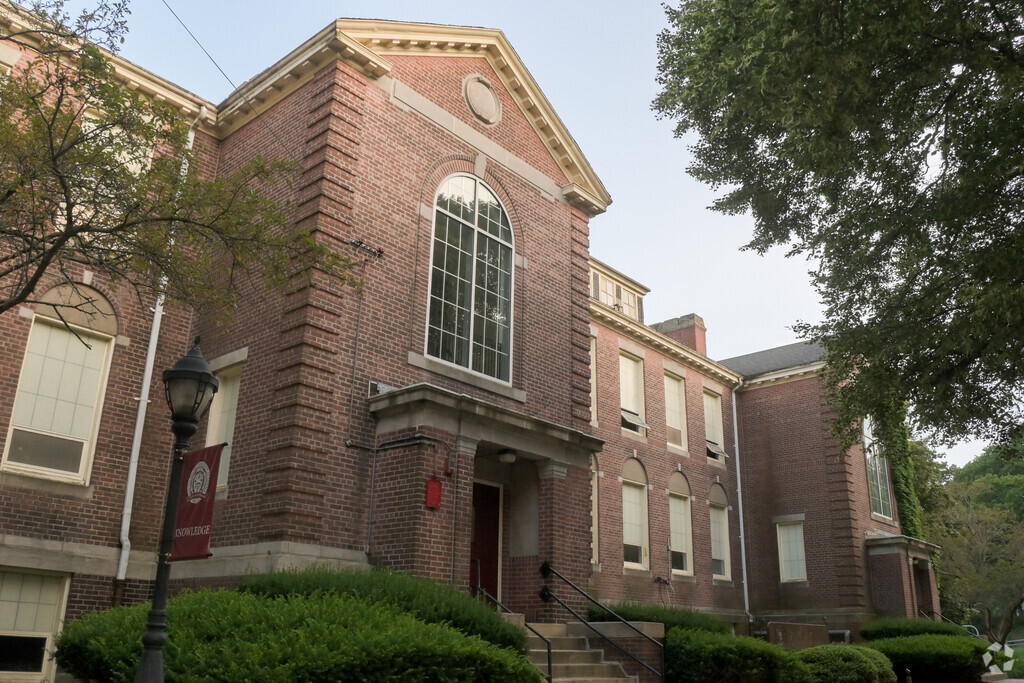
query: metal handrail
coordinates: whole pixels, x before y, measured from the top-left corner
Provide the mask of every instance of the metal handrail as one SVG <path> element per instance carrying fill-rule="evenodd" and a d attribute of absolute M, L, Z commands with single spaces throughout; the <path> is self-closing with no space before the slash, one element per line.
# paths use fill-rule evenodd
<path fill-rule="evenodd" d="M 476 564 L 476 583 L 474 587 L 478 595 L 481 594 L 501 610 L 506 613 L 512 614 L 513 612 L 506 606 L 489 593 L 481 584 L 480 559 L 475 559 L 471 561 Z M 546 637 L 524 620 L 524 626 L 545 643 L 547 654 L 547 672 L 545 676 L 548 683 L 552 683 L 553 671 L 552 644 L 550 639 Z"/>
<path fill-rule="evenodd" d="M 933 610 L 926 610 L 919 608 L 918 611 L 920 615 L 926 618 L 931 618 L 937 615 L 941 620 L 957 626 L 963 630 L 966 635 L 974 635 L 962 624 L 960 624 L 946 617 L 940 612 Z"/>
<path fill-rule="evenodd" d="M 541 574 L 546 579 L 553 575 L 557 577 L 582 596 L 642 637 L 654 644 L 659 650 L 661 657 L 661 672 L 640 659 L 600 631 L 552 592 L 548 585 L 544 585 L 539 594 L 541 599 L 546 602 L 554 600 L 588 628 L 635 662 L 663 680 L 665 664 L 664 645 L 656 639 L 643 632 L 606 606 L 591 596 L 585 591 L 554 569 L 550 562 L 546 561 L 540 567 Z"/>

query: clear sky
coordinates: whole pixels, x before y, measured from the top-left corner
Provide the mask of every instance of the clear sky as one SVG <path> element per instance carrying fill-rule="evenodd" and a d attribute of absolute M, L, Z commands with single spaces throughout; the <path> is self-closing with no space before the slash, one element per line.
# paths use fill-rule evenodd
<path fill-rule="evenodd" d="M 693 312 L 703 317 L 708 329 L 708 352 L 713 359 L 726 358 L 797 341 L 790 327 L 798 321 L 817 322 L 822 310 L 806 275 L 810 266 L 800 257 L 786 258 L 782 249 L 763 256 L 739 250 L 751 237 L 752 220 L 749 216 L 729 217 L 707 210 L 715 194 L 685 174 L 690 158 L 686 140 L 674 139 L 671 122 L 657 120 L 649 106 L 658 91 L 656 35 L 666 26 L 664 11 L 656 0 L 637 0 L 627 3 L 604 0 L 520 0 L 515 3 L 389 0 L 295 0 L 288 2 L 213 0 L 166 0 L 236 86 L 260 72 L 338 17 L 387 19 L 498 28 L 504 32 L 610 192 L 614 203 L 591 223 L 591 254 L 652 289 L 645 299 L 645 322 L 651 323 Z M 233 89 L 160 0 L 134 0 L 123 56 L 213 102 L 221 102 Z M 981 452 L 980 443 L 951 449 L 950 460 L 960 465 Z"/>

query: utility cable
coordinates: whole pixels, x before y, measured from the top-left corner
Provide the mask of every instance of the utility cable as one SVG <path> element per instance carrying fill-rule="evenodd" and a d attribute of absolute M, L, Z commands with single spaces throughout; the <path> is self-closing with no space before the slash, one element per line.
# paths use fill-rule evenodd
<path fill-rule="evenodd" d="M 238 87 L 185 23 L 177 14 L 170 5 L 167 0 L 161 0 L 163 4 L 191 38 L 228 82 L 234 91 L 238 91 Z M 288 148 L 269 124 L 256 109 L 252 102 L 241 92 L 239 95 L 255 116 L 263 125 L 282 149 L 287 152 Z"/>

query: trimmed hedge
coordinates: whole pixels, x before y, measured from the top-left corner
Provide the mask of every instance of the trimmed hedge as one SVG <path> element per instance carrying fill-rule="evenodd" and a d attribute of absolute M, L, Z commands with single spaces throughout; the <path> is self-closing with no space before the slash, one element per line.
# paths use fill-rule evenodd
<path fill-rule="evenodd" d="M 808 667 L 791 653 L 776 645 L 754 638 L 678 628 L 673 628 L 667 634 L 665 642 L 665 657 L 666 663 L 665 680 L 674 683 L 813 683 Z"/>
<path fill-rule="evenodd" d="M 866 647 L 878 650 L 890 660 L 897 677 L 903 678 L 908 667 L 915 681 L 942 681 L 946 683 L 977 683 L 985 669 L 981 658 L 987 647 L 987 642 L 972 637 L 926 634 L 876 640 L 866 643 Z"/>
<path fill-rule="evenodd" d="M 644 621 L 664 624 L 666 633 L 672 628 L 679 628 L 691 630 L 701 630 L 715 633 L 732 634 L 730 626 L 712 615 L 691 609 L 666 607 L 660 605 L 620 603 L 607 606 L 627 621 Z M 614 620 L 607 612 L 591 604 L 589 611 L 589 621 L 609 621 Z"/>
<path fill-rule="evenodd" d="M 527 637 L 524 630 L 507 622 L 487 603 L 433 580 L 385 569 L 337 571 L 321 567 L 312 567 L 302 570 L 289 570 L 245 577 L 238 587 L 238 591 L 271 597 L 285 597 L 295 595 L 310 595 L 321 592 L 355 596 L 371 602 L 392 606 L 403 612 L 407 612 L 428 623 L 445 623 L 466 634 L 478 636 L 485 641 L 523 653 L 527 652 Z"/>
<path fill-rule="evenodd" d="M 928 634 L 959 636 L 969 635 L 962 627 L 948 622 L 936 621 L 925 618 L 912 618 L 884 617 L 875 620 L 862 627 L 860 633 L 862 638 L 869 641 L 881 639 Z"/>
<path fill-rule="evenodd" d="M 796 652 L 796 657 L 806 664 L 810 671 L 812 681 L 816 683 L 897 683 L 897 677 L 889 659 L 879 651 L 866 647 L 851 645 L 821 645 Z"/>
<path fill-rule="evenodd" d="M 522 656 L 439 624 L 427 624 L 386 605 L 371 604 L 349 596 L 324 593 L 306 596 L 264 597 L 249 593 L 206 591 L 182 593 L 169 601 L 169 641 L 163 654 L 168 682 L 246 681 L 256 683 L 323 682 L 349 680 L 370 682 L 403 680 L 440 682 L 541 681 L 540 673 Z M 56 641 L 56 661 L 77 679 L 108 683 L 132 682 L 142 652 L 141 639 L 149 604 L 94 613 L 67 625 Z"/>

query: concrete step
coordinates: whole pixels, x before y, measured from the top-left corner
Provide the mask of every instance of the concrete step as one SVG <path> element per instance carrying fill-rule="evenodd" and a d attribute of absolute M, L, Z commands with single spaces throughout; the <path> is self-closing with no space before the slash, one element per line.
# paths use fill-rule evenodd
<path fill-rule="evenodd" d="M 587 648 L 587 639 L 583 637 L 549 637 L 552 650 L 578 650 Z M 528 638 L 528 645 L 529 649 L 536 649 L 546 651 L 546 645 L 544 641 L 539 638 L 533 637 Z"/>
<path fill-rule="evenodd" d="M 552 662 L 557 665 L 560 664 L 589 664 L 600 663 L 603 661 L 602 652 L 598 650 L 560 650 L 552 649 Z M 537 665 L 547 665 L 547 651 L 544 649 L 531 649 L 529 653 L 529 658 L 531 662 Z"/>
<path fill-rule="evenodd" d="M 629 680 L 619 663 L 605 662 L 591 664 L 554 664 L 552 673 L 555 681 L 562 681 L 566 679 L 579 678 L 589 679 L 598 678 L 623 679 Z M 546 664 L 539 667 L 542 672 L 546 672 Z"/>
<path fill-rule="evenodd" d="M 530 626 L 538 632 L 548 638 L 563 637 L 567 635 L 566 632 L 567 627 L 565 623 L 531 623 Z"/>
<path fill-rule="evenodd" d="M 568 637 L 565 624 L 530 624 L 551 641 L 552 649 L 552 678 L 555 683 L 635 683 L 635 677 L 627 676 L 619 663 L 604 661 L 604 654 L 602 650 L 590 648 L 586 637 L 576 634 Z M 528 639 L 530 651 L 529 656 L 531 662 L 545 674 L 547 670 L 547 649 L 543 640 L 532 634 Z"/>

